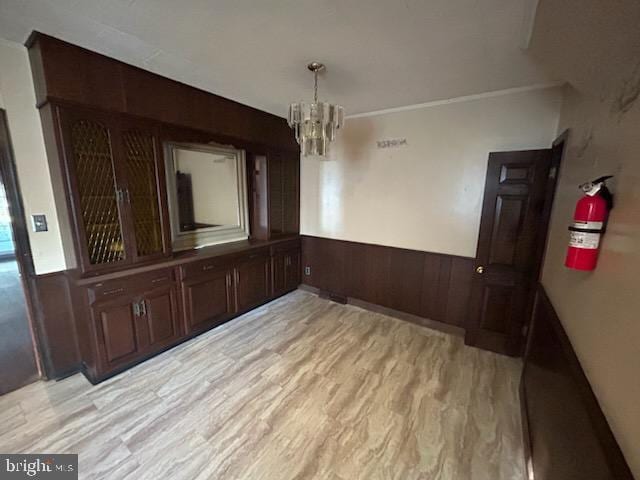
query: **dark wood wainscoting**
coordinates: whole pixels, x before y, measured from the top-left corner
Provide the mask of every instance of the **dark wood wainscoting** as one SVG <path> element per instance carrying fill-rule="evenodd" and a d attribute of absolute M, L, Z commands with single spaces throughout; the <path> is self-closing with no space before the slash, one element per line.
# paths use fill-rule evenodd
<path fill-rule="evenodd" d="M 303 263 L 303 284 L 313 287 L 337 296 L 353 298 L 422 318 L 436 321 L 459 327 L 465 326 L 474 265 L 474 259 L 391 247 L 308 236 L 302 236 Z M 310 267 L 310 275 L 306 274 L 305 267 Z"/>
<path fill-rule="evenodd" d="M 525 363 L 521 385 L 521 395 L 525 440 L 529 447 L 528 455 L 536 480 L 633 480 L 632 476 L 623 456 L 565 332 L 553 307 L 543 288 L 538 288 L 531 332 L 525 358 Z"/>
<path fill-rule="evenodd" d="M 68 279 L 69 272 L 61 271 L 47 274 L 31 276 L 29 280 L 34 297 L 34 321 L 43 358 L 43 364 L 46 376 L 51 379 L 56 378 L 61 378 L 78 370 L 80 361 L 74 321 L 74 312 Z"/>

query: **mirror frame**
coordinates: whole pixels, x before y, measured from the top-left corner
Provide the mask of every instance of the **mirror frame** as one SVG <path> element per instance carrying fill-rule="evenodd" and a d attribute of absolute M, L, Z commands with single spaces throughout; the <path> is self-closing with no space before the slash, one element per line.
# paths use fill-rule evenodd
<path fill-rule="evenodd" d="M 171 229 L 172 246 L 174 251 L 196 249 L 212 245 L 237 241 L 245 240 L 250 236 L 249 222 L 246 169 L 246 158 L 245 151 L 229 145 L 170 142 L 164 142 L 168 206 Z M 225 226 L 209 227 L 186 232 L 180 232 L 177 203 L 176 162 L 176 155 L 177 150 L 187 150 L 213 154 L 232 155 L 236 156 L 236 163 L 238 202 L 238 210 L 239 226 Z"/>

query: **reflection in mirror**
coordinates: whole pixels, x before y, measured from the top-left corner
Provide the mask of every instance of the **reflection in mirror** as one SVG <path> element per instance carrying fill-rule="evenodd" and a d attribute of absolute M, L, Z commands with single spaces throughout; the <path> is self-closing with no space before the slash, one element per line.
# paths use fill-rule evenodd
<path fill-rule="evenodd" d="M 244 152 L 230 147 L 190 144 L 167 144 L 167 177 L 174 248 L 183 249 L 248 238 L 248 227 L 246 221 L 246 184 L 244 172 Z"/>
<path fill-rule="evenodd" d="M 181 231 L 192 231 L 200 228 L 217 227 L 224 225 L 239 226 L 237 184 L 238 180 L 235 155 L 220 154 L 189 150 L 177 150 L 175 154 L 177 195 L 179 210 L 179 223 Z"/>

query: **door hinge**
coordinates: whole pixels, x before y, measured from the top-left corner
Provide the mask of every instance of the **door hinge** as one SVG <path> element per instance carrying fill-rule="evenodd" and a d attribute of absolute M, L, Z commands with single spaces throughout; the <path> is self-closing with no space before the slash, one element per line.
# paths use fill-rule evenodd
<path fill-rule="evenodd" d="M 548 178 L 553 179 L 555 179 L 557 174 L 557 168 L 556 166 L 552 166 L 549 171 Z"/>

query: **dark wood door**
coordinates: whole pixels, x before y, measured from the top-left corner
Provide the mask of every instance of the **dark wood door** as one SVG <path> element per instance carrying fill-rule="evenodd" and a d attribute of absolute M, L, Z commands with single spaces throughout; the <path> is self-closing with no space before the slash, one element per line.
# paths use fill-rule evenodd
<path fill-rule="evenodd" d="M 550 150 L 523 151 L 491 153 L 489 158 L 476 259 L 476 271 L 473 282 L 470 302 L 469 319 L 465 340 L 467 344 L 504 354 L 517 355 L 521 353 L 523 341 L 523 330 L 529 301 L 533 294 L 540 258 L 536 254 L 538 242 L 543 241 L 546 230 L 542 224 L 545 194 L 550 165 Z"/>
<path fill-rule="evenodd" d="M 101 370 L 106 371 L 135 360 L 138 355 L 143 351 L 144 342 L 142 338 L 144 331 L 138 323 L 140 317 L 134 309 L 135 300 L 129 297 L 122 297 L 113 301 L 96 304 L 91 308 L 98 340 L 97 344 L 103 366 Z"/>
<path fill-rule="evenodd" d="M 285 256 L 285 290 L 287 291 L 295 289 L 301 284 L 301 254 L 300 250 L 290 250 Z"/>
<path fill-rule="evenodd" d="M 230 318 L 234 312 L 234 302 L 232 280 L 232 273 L 226 269 L 221 269 L 210 272 L 204 276 L 183 281 L 183 297 L 185 313 L 184 320 L 187 333 L 192 333 L 208 329 Z"/>
<path fill-rule="evenodd" d="M 146 331 L 143 337 L 144 341 L 144 348 L 151 350 L 155 350 L 161 348 L 175 340 L 180 336 L 180 330 L 177 298 L 175 286 L 170 285 L 153 290 L 143 296 L 145 297 L 141 300 L 139 314 L 143 319 L 142 325 Z"/>
<path fill-rule="evenodd" d="M 270 287 L 269 283 L 270 269 L 270 259 L 268 255 L 256 254 L 252 254 L 247 259 L 242 261 L 237 265 L 234 273 L 235 277 L 236 306 L 238 311 L 244 311 L 265 302 L 270 296 Z"/>

